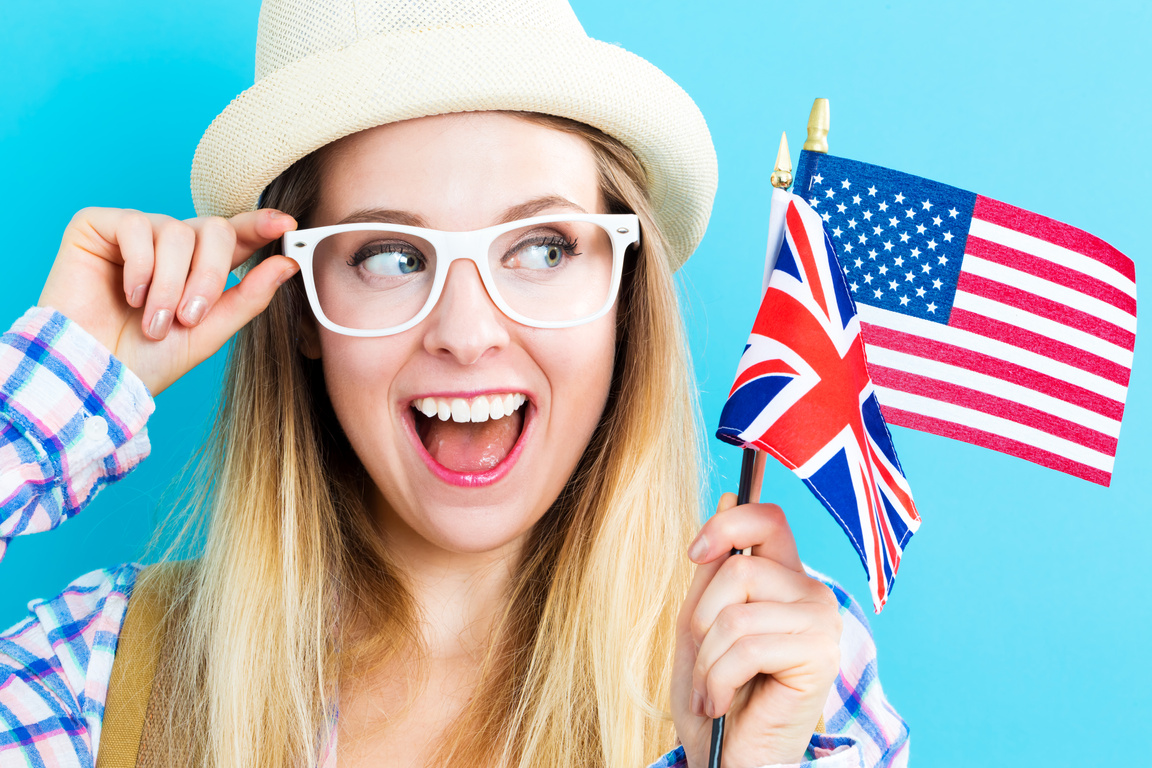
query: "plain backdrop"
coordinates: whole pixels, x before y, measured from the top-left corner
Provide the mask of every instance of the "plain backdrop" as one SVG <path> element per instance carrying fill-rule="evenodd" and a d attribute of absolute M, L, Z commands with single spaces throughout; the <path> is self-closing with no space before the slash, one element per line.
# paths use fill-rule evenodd
<path fill-rule="evenodd" d="M 577 12 L 591 36 L 620 44 L 655 63 L 693 95 L 711 126 L 719 157 L 720 186 L 708 234 L 680 277 L 706 426 L 713 430 L 756 308 L 765 240 L 770 171 L 782 129 L 798 152 L 813 97 L 832 100 L 832 152 L 946 182 L 1068 222 L 1104 238 L 1136 261 L 1139 284 L 1149 268 L 1145 222 L 1148 212 L 1152 7 L 1143 2 L 875 2 L 832 0 L 823 3 L 574 0 Z M 1149 605 L 1152 399 L 1143 344 L 1137 350 L 1112 487 L 1104 488 L 988 450 L 900 428 L 892 433 L 923 518 L 883 614 L 872 618 L 884 690 L 912 728 L 915 765 L 1080 765 L 1106 760 L 1139 762 L 1152 709 L 1148 660 Z M 252 80 L 257 0 L 178 2 L 43 0 L 5 5 L 0 31 L 0 251 L 4 260 L 3 325 L 35 303 L 69 217 L 81 207 L 100 204 L 193 217 L 187 178 L 193 149 L 210 120 Z M 195 450 L 215 406 L 220 354 L 161 395 L 149 428 L 154 454 L 60 530 L 16 539 L 0 567 L 0 626 L 16 622 L 32 597 L 50 597 L 86 571 L 138 558 L 164 508 L 163 492 Z M 867 586 L 859 560 L 838 527 L 797 479 L 779 466 L 769 466 L 764 495 L 787 509 L 806 563 L 835 577 L 868 606 Z M 710 438 L 712 499 L 736 486 L 740 451 Z M 508 55 L 562 57 L 566 52 L 542 46 Z"/>

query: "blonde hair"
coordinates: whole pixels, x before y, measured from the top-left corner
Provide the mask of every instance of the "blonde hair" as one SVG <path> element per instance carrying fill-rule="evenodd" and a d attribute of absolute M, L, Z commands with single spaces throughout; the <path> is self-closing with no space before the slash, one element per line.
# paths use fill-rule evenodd
<path fill-rule="evenodd" d="M 676 617 L 691 575 L 685 548 L 699 523 L 702 496 L 696 392 L 665 245 L 651 212 L 642 167 L 631 151 L 596 129 L 563 118 L 516 112 L 528 120 L 585 137 L 595 154 L 609 212 L 631 211 L 641 218 L 641 244 L 629 260 L 618 306 L 616 365 L 607 405 L 587 448 L 561 494 L 533 530 L 512 580 L 474 696 L 445 734 L 435 760 L 441 764 L 523 766 L 641 766 L 673 746 L 675 739 L 668 708 Z M 370 523 L 363 499 L 367 479 L 327 401 L 318 362 L 306 359 L 296 348 L 296 328 L 308 305 L 297 277 L 232 342 L 219 417 L 178 520 L 177 553 L 209 517 L 206 543 L 173 604 L 168 686 L 158 745 L 164 764 L 256 768 L 313 765 L 323 749 L 341 675 L 385 659 L 418 641 L 416 609 L 401 572 Z M 316 202 L 323 151 L 302 159 L 269 186 L 261 203 L 295 215 L 304 227 Z M 373 631 L 365 638 L 347 632 L 352 614 Z"/>

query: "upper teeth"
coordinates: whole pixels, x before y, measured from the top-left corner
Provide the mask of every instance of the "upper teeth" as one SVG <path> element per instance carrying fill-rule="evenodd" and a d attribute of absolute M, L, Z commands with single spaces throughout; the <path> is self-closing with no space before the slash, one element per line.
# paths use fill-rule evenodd
<path fill-rule="evenodd" d="M 526 402 L 526 396 L 519 393 L 481 395 L 472 399 L 431 397 L 419 398 L 412 402 L 412 407 L 430 418 L 436 416 L 442 421 L 446 421 L 450 418 L 455 422 L 483 422 L 492 419 L 499 419 L 511 414 Z"/>

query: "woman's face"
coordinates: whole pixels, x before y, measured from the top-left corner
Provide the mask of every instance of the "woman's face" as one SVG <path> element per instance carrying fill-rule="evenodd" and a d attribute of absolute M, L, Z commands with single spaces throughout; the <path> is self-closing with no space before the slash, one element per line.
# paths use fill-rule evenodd
<path fill-rule="evenodd" d="M 450 553 L 482 553 L 515 547 L 558 495 L 585 448 L 605 406 L 613 368 L 615 310 L 592 322 L 566 329 L 534 329 L 513 322 L 493 304 L 472 262 L 453 262 L 440 299 L 430 315 L 416 327 L 391 337 L 365 338 L 346 336 L 306 323 L 304 351 L 322 358 L 325 381 L 334 410 L 351 444 L 376 486 L 371 504 L 378 523 L 399 548 L 427 558 Z M 390 221 L 444 230 L 469 231 L 535 215 L 570 212 L 605 213 L 593 151 L 583 138 L 503 113 L 465 113 L 423 118 L 382 126 L 347 137 L 329 148 L 314 226 L 334 225 L 366 210 L 391 211 Z M 493 407 L 524 403 L 510 415 L 478 423 L 461 423 L 418 412 L 463 401 L 473 408 Z"/>

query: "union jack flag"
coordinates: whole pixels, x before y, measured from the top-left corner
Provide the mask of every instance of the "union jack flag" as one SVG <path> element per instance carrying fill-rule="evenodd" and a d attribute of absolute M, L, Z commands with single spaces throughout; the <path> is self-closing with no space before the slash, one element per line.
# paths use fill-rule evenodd
<path fill-rule="evenodd" d="M 800 197 L 778 190 L 773 194 L 769 258 L 776 254 L 774 268 L 770 263 L 762 302 L 721 418 L 717 437 L 736 446 L 767 451 L 796 473 L 837 520 L 853 544 L 867 572 L 875 610 L 879 614 L 889 595 L 905 544 L 919 526 L 919 517 L 867 371 L 859 320 L 831 242 L 818 215 Z"/>

